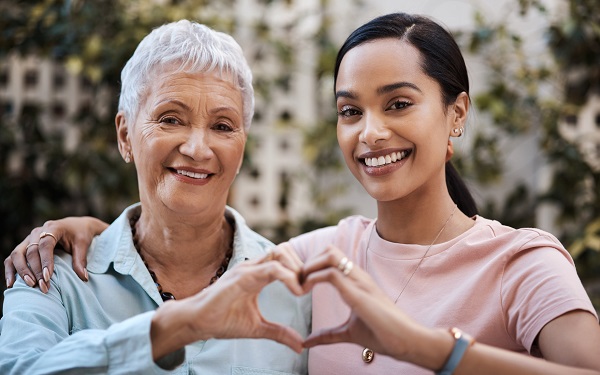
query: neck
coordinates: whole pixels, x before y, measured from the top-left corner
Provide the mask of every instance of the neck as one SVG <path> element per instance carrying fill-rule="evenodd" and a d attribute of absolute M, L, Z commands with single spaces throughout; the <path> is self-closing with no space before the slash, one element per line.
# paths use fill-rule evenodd
<path fill-rule="evenodd" d="M 198 292 L 208 285 L 232 248 L 233 243 L 233 229 L 222 212 L 211 220 L 200 223 L 188 222 L 181 220 L 164 220 L 163 216 L 150 214 L 142 209 L 142 213 L 136 225 L 136 240 L 140 253 L 147 265 L 156 275 L 163 289 L 172 293 L 179 299 Z"/>
<path fill-rule="evenodd" d="M 405 198 L 401 200 L 390 202 L 378 202 L 378 210 L 377 231 L 381 237 L 391 242 L 399 243 L 429 245 L 433 243 L 441 243 L 449 240 L 464 232 L 467 228 L 465 224 L 473 221 L 468 218 L 458 209 L 454 212 L 456 205 L 447 193 L 438 199 L 416 199 Z M 445 224 L 446 226 L 443 232 L 436 238 L 439 231 Z"/>

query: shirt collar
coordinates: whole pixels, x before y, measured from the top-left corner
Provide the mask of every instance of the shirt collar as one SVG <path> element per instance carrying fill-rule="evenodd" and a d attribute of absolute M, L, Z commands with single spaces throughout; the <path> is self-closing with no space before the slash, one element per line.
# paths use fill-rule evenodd
<path fill-rule="evenodd" d="M 125 275 L 131 274 L 138 263 L 139 256 L 134 246 L 129 219 L 133 216 L 141 214 L 141 204 L 137 203 L 126 208 L 118 218 L 103 232 L 93 240 L 91 248 L 94 250 L 88 252 L 87 259 L 88 263 L 87 268 L 90 272 L 99 273 L 105 273 L 113 262 L 115 271 Z M 227 205 L 225 209 L 225 215 L 234 225 L 233 255 L 228 268 L 245 260 L 257 258 L 264 255 L 267 249 L 273 247 L 272 243 L 249 228 L 241 214 Z"/>

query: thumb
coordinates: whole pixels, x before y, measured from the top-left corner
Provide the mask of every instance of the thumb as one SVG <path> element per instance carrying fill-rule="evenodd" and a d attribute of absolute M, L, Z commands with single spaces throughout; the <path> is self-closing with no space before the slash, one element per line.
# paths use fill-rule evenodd
<path fill-rule="evenodd" d="M 270 322 L 262 322 L 262 337 L 276 341 L 289 347 L 297 353 L 301 353 L 303 349 L 303 339 L 299 333 L 289 327 L 277 324 Z"/>
<path fill-rule="evenodd" d="M 309 335 L 302 345 L 306 348 L 310 348 L 319 345 L 330 344 L 342 342 L 350 342 L 350 338 L 347 329 L 347 324 L 346 323 L 340 326 L 331 328 L 323 329 L 318 332 L 314 332 L 310 335 Z"/>
<path fill-rule="evenodd" d="M 87 257 L 88 245 L 85 241 L 83 242 L 77 241 L 74 245 L 72 250 L 73 262 L 73 268 L 75 272 L 81 280 L 85 281 L 89 281 L 88 273 L 86 269 L 87 263 Z"/>

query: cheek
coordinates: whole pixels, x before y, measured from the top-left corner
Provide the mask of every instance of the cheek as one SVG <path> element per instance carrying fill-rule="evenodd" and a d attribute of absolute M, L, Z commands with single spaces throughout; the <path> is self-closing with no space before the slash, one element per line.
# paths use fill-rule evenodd
<path fill-rule="evenodd" d="M 352 153 L 355 147 L 355 143 L 353 140 L 353 135 L 349 127 L 345 126 L 338 125 L 336 130 L 338 143 L 343 154 L 345 158 L 352 157 Z"/>

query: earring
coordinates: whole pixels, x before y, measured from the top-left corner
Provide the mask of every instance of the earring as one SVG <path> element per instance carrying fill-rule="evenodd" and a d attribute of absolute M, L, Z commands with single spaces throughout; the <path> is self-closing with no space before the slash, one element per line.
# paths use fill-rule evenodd
<path fill-rule="evenodd" d="M 131 161 L 131 153 L 128 151 L 126 154 L 125 158 L 125 162 L 128 163 L 132 162 Z"/>
<path fill-rule="evenodd" d="M 464 129 L 465 128 L 462 127 L 458 128 L 454 128 L 452 132 L 457 137 L 461 137 L 463 135 Z"/>

